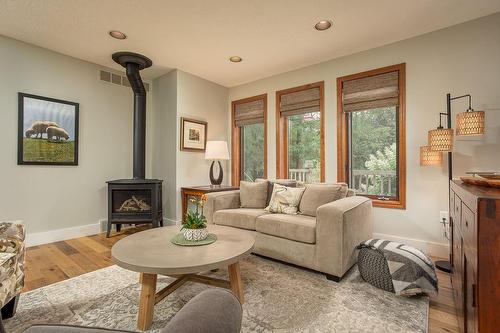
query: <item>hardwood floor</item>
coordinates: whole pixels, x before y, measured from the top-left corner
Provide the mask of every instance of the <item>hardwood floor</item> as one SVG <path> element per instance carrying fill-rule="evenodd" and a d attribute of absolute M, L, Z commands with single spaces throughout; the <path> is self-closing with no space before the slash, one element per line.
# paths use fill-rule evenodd
<path fill-rule="evenodd" d="M 38 246 L 31 247 L 27 249 L 25 270 L 26 274 L 24 291 L 28 291 L 112 265 L 110 257 L 111 247 L 120 239 L 139 230 L 143 230 L 147 227 L 125 228 L 121 233 L 115 234 L 108 238 L 103 234 L 84 237 Z M 452 294 L 450 279 L 448 274 L 438 271 L 439 287 L 439 294 L 430 298 L 429 323 L 429 332 L 458 332 L 458 324 Z"/>

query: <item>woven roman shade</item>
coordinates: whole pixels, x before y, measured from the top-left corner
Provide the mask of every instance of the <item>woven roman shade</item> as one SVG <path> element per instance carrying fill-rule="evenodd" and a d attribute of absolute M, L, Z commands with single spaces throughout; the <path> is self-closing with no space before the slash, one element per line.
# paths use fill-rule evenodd
<path fill-rule="evenodd" d="M 296 115 L 316 112 L 320 112 L 320 88 L 318 87 L 308 89 L 281 95 L 280 98 L 280 111 L 282 117 L 286 117 Z"/>
<path fill-rule="evenodd" d="M 384 107 L 399 106 L 399 72 L 397 71 L 387 73 L 381 74 L 343 82 L 342 89 L 342 95 L 343 111 L 346 112 L 359 111 Z"/>
<path fill-rule="evenodd" d="M 235 126 L 240 127 L 246 125 L 248 125 L 260 123 L 264 123 L 264 98 L 244 103 L 236 104 L 234 112 L 235 112 L 235 116 L 234 120 L 235 122 Z"/>

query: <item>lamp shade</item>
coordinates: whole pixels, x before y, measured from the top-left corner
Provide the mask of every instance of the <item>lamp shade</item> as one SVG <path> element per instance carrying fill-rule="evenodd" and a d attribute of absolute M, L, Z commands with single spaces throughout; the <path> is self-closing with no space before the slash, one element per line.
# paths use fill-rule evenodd
<path fill-rule="evenodd" d="M 207 141 L 205 153 L 205 159 L 210 160 L 229 160 L 229 155 L 227 143 L 226 141 Z"/>
<path fill-rule="evenodd" d="M 451 151 L 453 148 L 453 129 L 437 128 L 428 132 L 428 145 L 431 150 L 436 151 Z"/>
<path fill-rule="evenodd" d="M 457 114 L 456 119 L 456 134 L 461 136 L 478 135 L 484 134 L 485 126 L 485 115 L 484 111 L 468 111 L 461 113 Z"/>
<path fill-rule="evenodd" d="M 420 165 L 423 166 L 441 166 L 442 164 L 442 152 L 440 151 L 435 151 L 431 150 L 429 146 L 421 146 L 420 149 Z"/>

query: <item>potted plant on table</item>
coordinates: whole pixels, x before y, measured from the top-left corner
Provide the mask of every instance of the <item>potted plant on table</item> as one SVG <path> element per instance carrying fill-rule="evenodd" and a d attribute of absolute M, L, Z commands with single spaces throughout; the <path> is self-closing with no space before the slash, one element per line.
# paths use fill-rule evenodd
<path fill-rule="evenodd" d="M 190 201 L 196 205 L 196 211 L 189 210 L 186 216 L 185 221 L 182 226 L 181 231 L 185 239 L 189 241 L 200 241 L 206 239 L 208 236 L 207 222 L 206 218 L 203 214 L 203 207 L 206 197 L 202 195 L 201 199 L 196 198 L 192 198 Z"/>

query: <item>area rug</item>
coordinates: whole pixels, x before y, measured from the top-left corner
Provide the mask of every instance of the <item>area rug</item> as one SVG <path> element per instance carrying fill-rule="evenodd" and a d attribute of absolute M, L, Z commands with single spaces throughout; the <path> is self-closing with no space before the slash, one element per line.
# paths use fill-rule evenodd
<path fill-rule="evenodd" d="M 363 282 L 355 266 L 340 283 L 329 281 L 322 274 L 253 255 L 241 262 L 245 299 L 242 332 L 427 332 L 428 297 L 404 298 L 375 288 Z M 4 323 L 8 333 L 21 332 L 34 323 L 55 323 L 94 326 L 127 330 L 136 330 L 136 324 L 140 287 L 137 274 L 115 266 L 106 268 L 22 294 L 16 315 Z M 155 306 L 154 321 L 151 332 L 156 332 L 163 327 L 185 303 L 209 286 L 189 282 Z M 227 279 L 227 271 L 222 269 L 207 275 Z M 159 277 L 158 289 L 164 287 L 173 278 Z"/>

